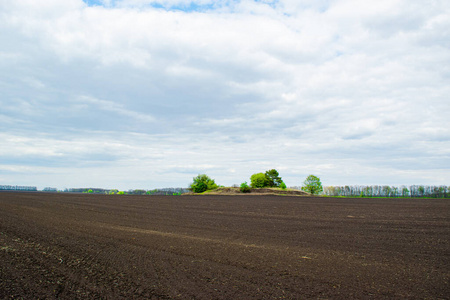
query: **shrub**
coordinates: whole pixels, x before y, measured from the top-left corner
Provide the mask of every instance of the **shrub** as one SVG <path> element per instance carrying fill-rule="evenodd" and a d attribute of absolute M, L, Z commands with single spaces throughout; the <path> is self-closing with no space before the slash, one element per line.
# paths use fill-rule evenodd
<path fill-rule="evenodd" d="M 207 189 L 207 184 L 203 182 L 198 182 L 198 183 L 191 185 L 191 188 L 194 193 L 201 193 L 206 191 Z"/>
<path fill-rule="evenodd" d="M 282 181 L 279 187 L 284 190 L 287 188 L 286 184 L 283 182 Z"/>
<path fill-rule="evenodd" d="M 196 177 L 193 178 L 193 182 L 190 186 L 191 190 L 196 193 L 200 193 L 204 192 L 208 190 L 212 190 L 218 188 L 218 186 L 213 179 L 209 178 L 206 174 L 201 174 Z"/>
<path fill-rule="evenodd" d="M 241 184 L 240 187 L 240 191 L 243 193 L 250 193 L 251 191 L 250 185 L 249 187 L 247 183 L 248 182 L 245 182 Z"/>
<path fill-rule="evenodd" d="M 253 174 L 250 179 L 251 181 L 251 187 L 256 188 L 262 188 L 267 186 L 267 179 L 264 173 L 255 173 L 257 174 Z"/>

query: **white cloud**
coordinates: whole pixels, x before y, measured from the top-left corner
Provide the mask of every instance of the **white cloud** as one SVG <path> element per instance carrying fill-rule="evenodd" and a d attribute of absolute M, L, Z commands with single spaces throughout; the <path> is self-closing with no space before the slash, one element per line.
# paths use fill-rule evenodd
<path fill-rule="evenodd" d="M 110 101 L 97 99 L 92 97 L 86 96 L 82 96 L 77 100 L 81 103 L 85 103 L 94 106 L 92 107 L 86 106 L 85 109 L 98 109 L 106 111 L 110 111 L 133 119 L 142 122 L 153 122 L 156 120 L 152 115 L 144 114 L 126 109 L 123 105 Z"/>
<path fill-rule="evenodd" d="M 0 124 L 5 143 L 0 148 L 1 161 L 6 161 L 0 171 L 0 180 L 21 184 L 21 178 L 47 186 L 35 175 L 25 175 L 24 170 L 46 171 L 41 180 L 54 180 L 59 187 L 60 173 L 68 174 L 63 185 L 70 185 L 71 174 L 79 174 L 89 168 L 91 174 L 76 184 L 103 186 L 124 182 L 131 187 L 140 187 L 158 174 L 163 178 L 149 186 L 186 186 L 191 177 L 206 171 L 220 183 L 231 184 L 246 180 L 252 173 L 278 167 L 289 185 L 298 185 L 308 173 L 316 173 L 326 178 L 326 184 L 392 183 L 427 183 L 444 184 L 450 180 L 449 152 L 450 146 L 449 96 L 450 92 L 449 77 L 450 4 L 438 0 L 426 6 L 420 1 L 249 1 L 194 1 L 198 8 L 183 0 L 169 1 L 105 1 L 103 6 L 86 4 L 79 0 L 62 1 L 48 0 L 38 2 L 19 0 L 0 3 L 0 87 L 2 91 Z M 153 8 L 158 3 L 166 9 Z"/>

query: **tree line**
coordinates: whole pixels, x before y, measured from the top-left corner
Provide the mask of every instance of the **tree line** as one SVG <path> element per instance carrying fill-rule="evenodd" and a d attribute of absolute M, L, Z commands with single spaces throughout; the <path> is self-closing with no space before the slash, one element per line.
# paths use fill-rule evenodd
<path fill-rule="evenodd" d="M 121 191 L 117 189 L 113 189 L 91 188 L 69 188 L 71 189 L 66 189 L 62 192 L 77 193 L 98 194 L 121 195 L 181 195 L 190 191 L 186 188 L 162 188 L 150 190 L 138 189 L 131 189 L 127 191 Z"/>
<path fill-rule="evenodd" d="M 368 186 L 360 185 L 355 185 L 351 186 L 348 185 L 344 186 L 329 186 L 323 187 L 323 195 L 331 196 L 354 197 L 416 197 L 439 198 L 445 198 L 450 197 L 450 186 L 441 185 L 439 186 L 419 185 L 401 186 L 375 185 Z"/>
<path fill-rule="evenodd" d="M 5 185 L 0 185 L 0 190 L 11 191 L 37 191 L 37 187 L 33 186 L 29 186 Z"/>

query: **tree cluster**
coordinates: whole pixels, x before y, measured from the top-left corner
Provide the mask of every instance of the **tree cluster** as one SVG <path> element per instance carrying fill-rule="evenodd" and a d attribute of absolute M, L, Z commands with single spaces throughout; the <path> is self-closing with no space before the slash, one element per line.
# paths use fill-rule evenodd
<path fill-rule="evenodd" d="M 280 186 L 283 182 L 279 174 L 275 169 L 270 169 L 272 170 L 269 170 L 264 173 L 257 173 L 253 174 L 250 178 L 251 182 L 251 187 L 254 188 L 275 187 L 280 187 Z"/>
<path fill-rule="evenodd" d="M 239 186 L 235 184 L 235 187 L 239 187 L 239 188 L 242 193 L 250 193 L 252 188 L 280 188 L 284 190 L 288 188 L 280 176 L 277 170 L 272 169 L 262 173 L 256 173 L 250 176 L 251 183 L 249 186 L 246 181 Z M 193 178 L 193 181 L 190 186 L 190 190 L 196 193 L 202 193 L 208 190 L 212 190 L 218 188 L 218 186 L 213 179 L 212 179 L 205 174 L 201 174 Z M 313 175 L 309 175 L 306 179 L 302 188 L 301 189 L 309 193 L 314 194 L 318 194 L 322 192 L 323 188 L 319 178 Z"/>

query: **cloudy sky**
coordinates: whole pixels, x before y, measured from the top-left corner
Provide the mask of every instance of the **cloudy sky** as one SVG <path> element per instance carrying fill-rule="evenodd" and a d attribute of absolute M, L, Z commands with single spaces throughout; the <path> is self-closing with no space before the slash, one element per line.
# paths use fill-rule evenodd
<path fill-rule="evenodd" d="M 324 185 L 363 184 L 450 184 L 450 2 L 446 0 L 425 1 L 421 0 L 214 0 L 0 0 L 0 184 L 29 185 L 42 187 L 95 187 L 129 189 L 134 188 L 187 187 L 196 174 L 205 173 L 224 186 L 249 181 L 250 174 L 276 168 L 288 186 L 300 186 L 307 175 L 314 174 L 320 177 Z"/>

